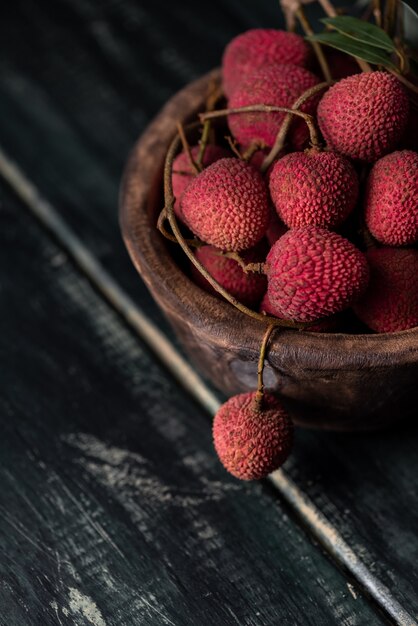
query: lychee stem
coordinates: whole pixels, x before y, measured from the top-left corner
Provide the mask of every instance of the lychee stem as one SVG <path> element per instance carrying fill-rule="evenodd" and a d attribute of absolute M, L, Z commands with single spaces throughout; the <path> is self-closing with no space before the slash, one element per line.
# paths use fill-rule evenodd
<path fill-rule="evenodd" d="M 163 208 L 160 213 L 157 222 L 157 227 L 161 234 L 168 240 L 174 243 L 178 243 L 176 237 L 168 232 L 165 227 L 164 222 L 168 219 L 165 208 Z M 196 238 L 193 239 L 184 239 L 190 247 L 198 249 L 204 246 L 205 244 Z"/>
<path fill-rule="evenodd" d="M 290 127 L 293 118 L 291 114 L 287 114 L 278 133 L 274 144 L 271 150 L 264 160 L 260 169 L 263 174 L 266 171 L 283 148 L 286 138 L 287 133 Z M 332 85 L 334 81 L 329 82 L 323 82 L 308 89 L 298 98 L 292 106 L 292 111 L 296 111 L 310 98 L 320 91 Z M 319 149 L 320 147 L 317 139 L 318 135 L 316 131 L 316 144 L 312 144 L 312 136 L 311 141 L 312 147 Z"/>
<path fill-rule="evenodd" d="M 372 0 L 373 14 L 375 21 L 377 26 L 381 27 L 382 25 L 382 17 L 381 4 L 380 0 Z"/>
<path fill-rule="evenodd" d="M 229 146 L 229 147 L 235 156 L 241 160 L 244 160 L 242 155 L 237 146 L 237 144 L 235 140 L 229 135 L 228 134 L 225 138 Z"/>
<path fill-rule="evenodd" d="M 294 109 L 290 109 L 285 107 L 281 107 L 270 105 L 261 104 L 259 105 L 250 105 L 236 108 L 224 109 L 203 113 L 199 115 L 201 121 L 222 117 L 225 117 L 232 114 L 251 113 L 257 112 L 266 113 L 272 113 L 281 112 L 300 117 L 304 120 L 308 127 L 310 135 L 310 141 L 313 147 L 320 147 L 319 134 L 313 116 L 307 113 Z"/>
<path fill-rule="evenodd" d="M 174 204 L 175 200 L 172 187 L 172 170 L 174 157 L 177 153 L 181 143 L 180 135 L 176 135 L 169 147 L 166 157 L 164 169 L 164 192 L 165 210 L 174 235 L 177 241 L 185 253 L 193 264 L 215 290 L 219 293 L 236 308 L 244 314 L 265 324 L 266 320 L 272 325 L 290 328 L 302 329 L 310 324 L 305 323 L 297 323 L 290 321 L 267 316 L 254 311 L 242 304 L 220 285 L 202 265 L 193 253 L 181 232 L 174 211 Z"/>
<path fill-rule="evenodd" d="M 201 137 L 199 143 L 199 149 L 196 163 L 200 170 L 203 169 L 203 161 L 206 148 L 209 141 L 211 126 L 210 119 L 203 126 Z M 206 110 L 210 111 L 214 109 L 218 100 L 223 94 L 221 86 L 218 81 L 214 80 L 210 82 L 208 89 L 208 96 L 206 102 Z"/>
<path fill-rule="evenodd" d="M 242 157 L 245 162 L 249 162 L 253 155 L 259 150 L 265 147 L 265 144 L 254 140 L 244 152 L 242 156 Z"/>
<path fill-rule="evenodd" d="M 247 263 L 245 261 L 238 252 L 228 252 L 220 251 L 216 254 L 232 259 L 238 263 L 245 273 L 250 273 L 265 274 L 266 264 L 261 262 Z"/>
<path fill-rule="evenodd" d="M 310 41 L 322 71 L 324 77 L 327 82 L 330 82 L 332 79 L 330 68 L 325 56 L 322 48 L 320 44 L 315 41 Z M 311 36 L 315 34 L 306 16 L 306 14 L 301 5 L 300 5 L 296 13 L 298 19 L 305 34 Z"/>
<path fill-rule="evenodd" d="M 191 168 L 195 174 L 200 173 L 201 169 L 194 160 L 192 154 L 189 144 L 186 137 L 182 123 L 179 120 L 177 123 L 177 128 L 185 154 L 186 154 Z"/>
<path fill-rule="evenodd" d="M 255 401 L 258 411 L 261 411 L 263 402 L 264 394 L 264 382 L 263 377 L 267 346 L 272 334 L 276 327 L 275 325 L 269 324 L 266 330 L 261 343 L 259 359 L 257 372 L 258 376 L 257 391 L 255 397 Z"/>

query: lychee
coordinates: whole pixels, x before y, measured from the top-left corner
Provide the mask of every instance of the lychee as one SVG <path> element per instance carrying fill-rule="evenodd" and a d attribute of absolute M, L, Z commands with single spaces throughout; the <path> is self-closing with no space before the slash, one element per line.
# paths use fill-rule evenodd
<path fill-rule="evenodd" d="M 248 392 L 232 397 L 220 407 L 214 419 L 213 426 L 213 438 L 216 451 L 222 463 L 227 470 L 236 477 L 243 480 L 254 480 L 263 478 L 282 465 L 290 453 L 293 441 L 293 427 L 291 421 L 279 400 L 273 395 L 269 393 L 264 394 L 260 407 L 256 400 L 256 392 Z"/>
<path fill-rule="evenodd" d="M 318 78 L 306 69 L 292 65 L 271 65 L 260 68 L 243 79 L 234 92 L 229 102 L 229 107 L 234 108 L 262 104 L 290 108 L 302 93 L 320 82 Z M 245 113 L 229 114 L 228 119 L 228 124 L 233 135 L 240 144 L 247 146 L 256 141 L 268 147 L 272 147 L 284 119 L 285 113 L 276 112 L 272 113 L 259 112 L 257 113 Z M 300 119 L 294 119 L 290 131 L 290 139 L 297 150 L 301 149 L 309 136 L 308 129 L 304 121 Z M 314 113 L 319 96 L 310 97 L 300 108 L 301 112 Z"/>
<path fill-rule="evenodd" d="M 267 280 L 265 275 L 258 274 L 253 272 L 245 273 L 239 263 L 233 259 L 228 258 L 222 255 L 220 250 L 212 246 L 203 246 L 196 251 L 196 257 L 214 279 L 242 304 L 251 307 L 256 306 L 260 301 L 267 288 Z M 219 295 L 217 293 L 199 271 L 193 267 L 193 276 L 195 281 L 207 291 L 215 295 Z M 265 259 L 254 249 L 243 254 L 243 258 L 247 263 L 261 261 Z"/>
<path fill-rule="evenodd" d="M 269 178 L 270 193 L 279 217 L 290 228 L 312 225 L 331 229 L 336 228 L 345 220 L 354 207 L 357 201 L 359 188 L 358 178 L 353 166 L 348 159 L 334 152 L 326 152 L 313 149 L 305 152 L 291 153 L 278 160 L 274 165 Z"/>
<path fill-rule="evenodd" d="M 363 297 L 354 305 L 354 311 L 358 316 L 368 327 L 377 332 L 384 333 L 404 330 L 418 326 L 418 250 L 410 248 L 377 248 L 368 250 L 366 254 L 370 267 L 370 281 L 369 286 Z"/>
<path fill-rule="evenodd" d="M 261 67 L 272 64 L 290 64 L 305 67 L 310 56 L 310 49 L 306 42 L 298 34 L 272 29 L 253 29 L 243 33 L 232 39 L 225 49 L 222 62 L 222 72 L 224 93 L 229 98 L 242 78 Z"/>
<path fill-rule="evenodd" d="M 205 169 L 192 180 L 182 195 L 181 208 L 186 224 L 202 241 L 228 251 L 239 251 L 249 249 L 258 243 L 266 233 L 270 218 L 270 212 L 267 189 L 261 174 L 250 165 L 236 158 L 225 158 L 217 161 Z"/>
<path fill-rule="evenodd" d="M 391 153 L 375 163 L 368 178 L 365 199 L 365 213 L 366 223 L 372 235 L 383 244 L 396 246 L 409 245 L 418 241 L 418 153 L 412 151 L 404 150 Z"/>
<path fill-rule="evenodd" d="M 175 198 L 174 211 L 177 217 L 183 221 L 180 205 L 180 199 L 183 192 L 189 183 L 196 175 L 190 163 L 188 156 L 185 152 L 182 152 L 174 158 L 172 169 L 172 180 L 173 194 Z M 229 152 L 225 149 L 216 145 L 208 144 L 205 149 L 202 164 L 204 168 L 222 158 L 230 156 Z M 191 153 L 194 160 L 198 158 L 200 146 L 192 146 Z"/>
<path fill-rule="evenodd" d="M 300 322 L 310 322 L 337 313 L 352 305 L 363 293 L 367 285 L 369 274 L 368 266 L 364 254 L 349 241 L 336 233 L 312 225 L 290 230 L 274 244 L 266 260 L 266 266 L 268 281 L 268 296 L 279 317 Z"/>
<path fill-rule="evenodd" d="M 397 78 L 383 70 L 369 73 L 362 73 L 345 78 L 334 85 L 326 92 L 319 103 L 317 112 L 319 125 L 325 140 L 330 148 L 351 158 L 369 162 L 373 162 L 394 149 L 402 137 L 408 119 L 409 103 L 406 91 Z"/>
<path fill-rule="evenodd" d="M 319 332 L 321 333 L 332 332 L 336 330 L 338 326 L 338 316 L 333 316 L 322 319 L 312 324 L 303 329 L 309 332 Z M 265 313 L 271 316 L 278 317 L 279 319 L 283 319 L 278 316 L 276 312 L 276 308 L 272 306 L 270 301 L 268 292 L 266 292 L 262 300 L 260 307 L 260 312 Z"/>

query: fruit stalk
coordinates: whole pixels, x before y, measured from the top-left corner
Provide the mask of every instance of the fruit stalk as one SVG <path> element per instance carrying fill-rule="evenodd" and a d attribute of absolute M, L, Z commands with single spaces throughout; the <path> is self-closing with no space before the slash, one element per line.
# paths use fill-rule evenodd
<path fill-rule="evenodd" d="M 266 157 L 260 169 L 261 173 L 265 173 L 283 148 L 292 119 L 292 114 L 288 113 L 285 118 L 278 133 L 274 144 L 269 153 Z M 324 89 L 332 85 L 334 81 L 329 82 L 323 82 L 308 89 L 298 98 L 292 106 L 292 110 L 295 111 L 299 109 L 309 98 L 315 95 Z M 319 144 L 313 147 L 319 148 Z"/>
<path fill-rule="evenodd" d="M 330 68 L 323 51 L 321 46 L 318 42 L 312 41 L 311 43 L 324 77 L 327 82 L 330 82 L 332 79 Z M 303 30 L 308 37 L 315 34 L 307 18 L 302 6 L 299 6 L 296 15 L 300 23 Z"/>
<path fill-rule="evenodd" d="M 284 107 L 261 104 L 259 105 L 251 105 L 235 108 L 222 109 L 210 112 L 202 113 L 198 116 L 203 123 L 207 120 L 221 117 L 225 117 L 232 114 L 251 113 L 275 113 L 279 112 L 300 117 L 304 120 L 308 127 L 310 136 L 310 141 L 313 148 L 320 148 L 319 136 L 313 116 L 309 114 L 295 109 L 291 109 Z"/>
<path fill-rule="evenodd" d="M 269 324 L 267 328 L 263 337 L 261 345 L 257 372 L 258 376 L 257 391 L 255 396 L 255 400 L 257 408 L 260 412 L 262 409 L 264 394 L 264 379 L 263 381 L 264 364 L 266 356 L 266 352 L 268 344 L 272 334 L 277 325 Z"/>

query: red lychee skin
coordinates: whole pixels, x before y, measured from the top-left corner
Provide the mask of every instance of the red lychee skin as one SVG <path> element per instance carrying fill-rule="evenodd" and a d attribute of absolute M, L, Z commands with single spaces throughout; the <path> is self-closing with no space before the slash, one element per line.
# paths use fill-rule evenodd
<path fill-rule="evenodd" d="M 370 267 L 370 281 L 369 286 L 363 297 L 354 305 L 354 310 L 358 317 L 370 328 L 379 333 L 386 333 L 404 330 L 418 326 L 418 250 L 410 248 L 378 248 L 368 250 L 366 254 Z"/>
<path fill-rule="evenodd" d="M 302 93 L 320 82 L 316 76 L 307 70 L 293 65 L 271 65 L 259 69 L 242 80 L 229 101 L 229 108 L 236 108 L 251 105 L 263 104 L 290 108 Z M 268 147 L 272 147 L 285 116 L 285 113 L 246 113 L 232 114 L 228 116 L 228 123 L 231 131 L 236 140 L 244 146 L 248 146 L 254 141 L 258 141 Z M 301 149 L 309 136 L 307 126 L 303 120 L 294 120 L 289 133 L 289 137 L 296 149 Z M 308 99 L 301 108 L 301 111 L 314 114 L 320 96 Z"/>
<path fill-rule="evenodd" d="M 232 39 L 225 49 L 222 62 L 222 72 L 224 93 L 229 98 L 243 77 L 263 66 L 273 64 L 290 64 L 305 67 L 310 57 L 310 50 L 303 38 L 296 34 L 274 29 L 253 29 L 243 33 Z"/>
<path fill-rule="evenodd" d="M 190 164 L 189 158 L 185 152 L 182 152 L 175 157 L 173 162 L 172 175 L 172 180 L 173 194 L 175 198 L 174 212 L 179 219 L 183 221 L 180 205 L 180 199 L 183 192 L 190 182 L 196 175 Z M 202 164 L 204 168 L 222 158 L 230 156 L 230 153 L 225 149 L 219 146 L 208 144 L 205 149 Z M 199 152 L 199 146 L 192 146 L 191 151 L 193 159 L 197 159 Z"/>
<path fill-rule="evenodd" d="M 213 438 L 216 451 L 224 467 L 233 475 L 242 480 L 255 480 L 263 478 L 281 466 L 287 458 L 291 450 L 293 441 L 293 429 L 292 422 L 279 401 L 275 396 L 269 393 L 264 394 L 262 412 L 258 409 L 255 400 L 256 392 L 249 392 L 231 397 L 218 411 L 213 421 Z"/>
<path fill-rule="evenodd" d="M 306 327 L 304 330 L 310 332 L 316 332 L 323 333 L 332 332 L 336 330 L 338 326 L 338 316 L 331 316 Z M 274 317 L 279 317 L 276 313 L 276 309 L 272 306 L 269 297 L 268 292 L 266 292 L 262 300 L 260 307 L 260 312 L 265 313 Z"/>
<path fill-rule="evenodd" d="M 412 151 L 404 150 L 391 153 L 375 163 L 368 178 L 365 197 L 365 217 L 367 226 L 374 237 L 383 244 L 397 246 L 410 245 L 418 241 L 418 153 Z"/>
<path fill-rule="evenodd" d="M 269 178 L 270 194 L 279 217 L 290 228 L 312 225 L 330 229 L 337 228 L 345 220 L 356 205 L 359 191 L 359 184 L 357 175 L 354 168 L 348 159 L 334 152 L 324 152 L 312 149 L 305 152 L 287 154 L 275 163 Z"/>
<path fill-rule="evenodd" d="M 362 294 L 366 288 L 369 276 L 368 265 L 364 254 L 349 241 L 336 233 L 313 226 L 291 229 L 274 244 L 266 260 L 268 283 L 268 297 L 278 317 L 299 322 L 311 322 L 338 312 L 352 305 Z"/>
<path fill-rule="evenodd" d="M 408 120 L 409 103 L 406 91 L 397 78 L 387 72 L 376 71 L 369 73 L 362 73 L 345 78 L 334 85 L 326 92 L 319 103 L 317 113 L 320 128 L 328 147 L 348 157 L 368 162 L 373 162 L 394 149 L 401 139 Z"/>
<path fill-rule="evenodd" d="M 265 276 L 255 273 L 245 273 L 237 261 L 225 257 L 220 254 L 220 250 L 212 246 L 203 246 L 196 251 L 196 257 L 216 281 L 241 303 L 249 307 L 257 306 L 260 301 L 267 288 L 267 280 Z M 193 267 L 193 275 L 195 282 L 208 292 L 217 296 L 219 295 L 197 269 Z M 249 263 L 263 260 L 256 251 L 251 251 L 243 255 L 244 260 Z"/>
<path fill-rule="evenodd" d="M 182 195 L 181 208 L 187 226 L 203 241 L 225 251 L 239 251 L 249 249 L 258 243 L 264 236 L 270 220 L 270 212 L 267 189 L 261 174 L 250 165 L 236 158 L 224 158 L 209 166 L 193 179 Z"/>

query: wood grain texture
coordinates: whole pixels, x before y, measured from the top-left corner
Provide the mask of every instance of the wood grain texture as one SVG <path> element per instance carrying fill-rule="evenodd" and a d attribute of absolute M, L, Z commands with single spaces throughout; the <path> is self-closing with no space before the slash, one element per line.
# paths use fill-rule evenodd
<path fill-rule="evenodd" d="M 347 626 L 384 623 L 361 594 L 298 529 L 265 484 L 243 484 L 227 476 L 214 457 L 206 415 L 172 384 L 166 373 L 80 275 L 63 252 L 19 209 L 14 199 L 1 190 L 0 267 L 14 266 L 13 276 L 5 270 L 0 273 L 0 290 L 6 306 L 2 312 L 0 406 L 1 439 L 0 444 L 0 625 L 5 626 L 111 626 L 206 624 L 341 624 Z"/>
<path fill-rule="evenodd" d="M 60 214 L 119 283 L 155 322 L 173 338 L 158 309 L 139 280 L 123 248 L 118 231 L 116 208 L 118 183 L 127 152 L 151 115 L 181 86 L 218 63 L 222 48 L 230 36 L 254 25 L 270 25 L 279 22 L 275 3 L 258 4 L 255 12 L 252 0 L 212 2 L 200 5 L 184 2 L 173 4 L 154 2 L 144 7 L 133 1 L 56 0 L 17 0 L 0 6 L 0 142 L 55 206 Z M 416 578 L 416 539 L 414 531 L 417 487 L 417 466 L 413 448 L 418 438 L 414 429 L 394 433 L 345 437 L 323 433 L 298 432 L 296 449 L 289 469 L 294 480 L 325 514 L 329 522 L 359 554 L 365 564 L 390 585 L 393 592 L 413 613 L 417 614 L 417 598 L 411 582 Z M 162 40 L 150 40 L 151 26 L 160 20 L 167 15 Z M 22 478 L 28 474 L 27 465 L 22 465 Z M 199 423 L 205 433 L 208 426 Z"/>
<path fill-rule="evenodd" d="M 179 255 L 174 256 L 171 248 L 155 227 L 163 202 L 161 191 L 161 171 L 168 146 L 175 132 L 177 120 L 195 118 L 204 105 L 210 83 L 220 78 L 216 70 L 185 88 L 166 104 L 163 110 L 142 135 L 131 155 L 125 174 L 121 199 L 121 224 L 124 238 L 134 264 L 179 336 L 189 356 L 202 373 L 225 393 L 230 395 L 255 389 L 257 361 L 265 324 L 250 318 L 229 304 L 204 291 L 189 278 L 178 262 Z M 280 394 L 298 425 L 339 430 L 372 430 L 399 422 L 400 416 L 407 418 L 415 415 L 418 402 L 418 328 L 395 333 L 367 335 L 317 333 L 280 329 L 272 338 L 267 357 L 266 381 L 268 386 Z"/>

